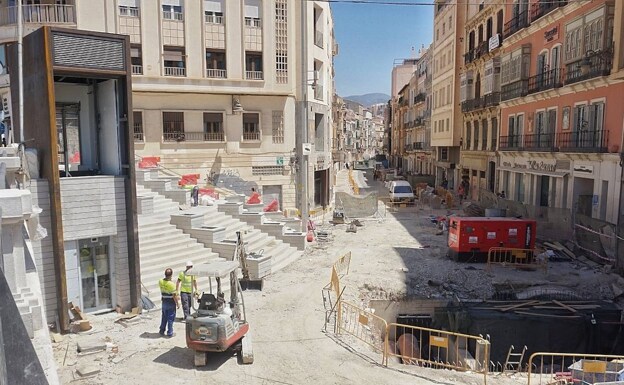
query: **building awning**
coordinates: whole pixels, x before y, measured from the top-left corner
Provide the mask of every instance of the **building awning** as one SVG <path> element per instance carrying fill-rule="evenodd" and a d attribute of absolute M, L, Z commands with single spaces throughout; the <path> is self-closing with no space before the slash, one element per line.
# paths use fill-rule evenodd
<path fill-rule="evenodd" d="M 544 171 L 524 169 L 510 168 L 503 167 L 499 167 L 498 166 L 497 171 L 506 171 L 518 173 L 525 173 L 529 174 L 549 176 L 556 177 L 563 177 L 569 174 L 569 171 Z"/>

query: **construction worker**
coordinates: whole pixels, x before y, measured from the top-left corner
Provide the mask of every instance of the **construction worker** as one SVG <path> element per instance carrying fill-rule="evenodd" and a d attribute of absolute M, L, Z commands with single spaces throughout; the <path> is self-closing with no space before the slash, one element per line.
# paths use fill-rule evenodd
<path fill-rule="evenodd" d="M 198 293 L 197 282 L 194 276 L 187 274 L 189 270 L 193 267 L 193 262 L 189 260 L 186 264 L 186 270 L 179 273 L 178 278 L 176 285 L 176 292 L 180 293 L 181 303 L 182 301 L 183 315 L 184 315 L 183 320 L 186 320 L 190 313 L 191 304 L 192 298 L 192 289 L 194 288 L 196 293 Z"/>
<path fill-rule="evenodd" d="M 165 335 L 165 329 L 167 329 L 167 337 L 173 337 L 173 323 L 175 319 L 176 309 L 180 307 L 175 285 L 172 281 L 173 270 L 170 268 L 165 269 L 165 277 L 159 280 L 159 285 L 162 298 L 162 314 L 161 323 L 159 331 L 159 335 Z"/>

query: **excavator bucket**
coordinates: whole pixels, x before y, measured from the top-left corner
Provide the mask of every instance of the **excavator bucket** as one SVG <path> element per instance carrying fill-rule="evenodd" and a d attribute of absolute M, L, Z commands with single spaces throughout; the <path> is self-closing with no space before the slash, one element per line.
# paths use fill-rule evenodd
<path fill-rule="evenodd" d="M 240 279 L 239 280 L 240 284 L 243 291 L 250 290 L 257 291 L 261 291 L 263 288 L 264 279 L 257 279 L 255 280 L 242 278 Z"/>
<path fill-rule="evenodd" d="M 251 279 L 250 277 L 248 263 L 248 255 L 245 249 L 245 245 L 242 238 L 242 234 L 239 232 L 237 232 L 237 245 L 235 251 L 235 259 L 238 259 L 241 267 L 243 277 L 239 279 L 240 286 L 242 291 L 248 290 L 262 291 L 263 285 L 264 282 L 262 278 L 258 279 Z"/>

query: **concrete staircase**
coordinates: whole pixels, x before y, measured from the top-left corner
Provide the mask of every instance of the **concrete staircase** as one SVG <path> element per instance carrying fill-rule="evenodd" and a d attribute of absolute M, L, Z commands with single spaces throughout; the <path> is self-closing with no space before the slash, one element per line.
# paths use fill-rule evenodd
<path fill-rule="evenodd" d="M 250 273 L 258 278 L 280 270 L 301 256 L 305 247 L 305 235 L 288 231 L 290 238 L 283 235 L 283 223 L 271 220 L 271 226 L 261 226 L 263 219 L 260 213 L 244 216 L 242 197 L 227 197 L 234 202 L 219 201 L 213 206 L 190 207 L 190 191 L 177 188 L 177 182 L 172 178 L 159 176 L 158 169 L 137 169 L 137 191 L 141 279 L 144 285 L 144 291 L 154 303 L 160 304 L 158 280 L 163 277 L 164 270 L 170 266 L 174 271 L 174 277 L 185 268 L 185 262 L 190 259 L 196 266 L 218 258 L 232 260 L 236 246 L 236 232 L 242 232 L 247 252 L 262 253 L 263 257 L 250 260 Z M 260 222 L 257 227 L 245 222 L 252 217 Z M 207 289 L 208 282 L 197 281 L 200 289 Z"/>
<path fill-rule="evenodd" d="M 186 204 L 190 195 L 188 191 L 175 187 L 175 181 L 168 177 L 162 178 L 158 175 L 158 169 L 137 169 L 137 187 L 139 249 L 141 276 L 143 291 L 155 304 L 160 305 L 161 299 L 158 282 L 164 275 L 165 268 L 173 268 L 175 281 L 179 272 L 184 270 L 186 261 L 190 260 L 196 265 L 219 259 L 219 255 L 209 248 L 193 239 L 171 223 L 171 215 L 181 213 L 180 208 Z M 207 288 L 208 279 L 199 279 L 198 284 L 199 290 Z"/>
<path fill-rule="evenodd" d="M 13 297 L 25 326 L 28 334 L 31 339 L 34 337 L 34 331 L 42 328 L 44 324 L 40 303 L 36 295 L 31 292 L 30 288 L 24 287 L 25 288 L 18 289 L 19 293 L 14 293 Z"/>
<path fill-rule="evenodd" d="M 273 236 L 269 235 L 239 219 L 232 216 L 231 211 L 242 211 L 242 203 L 222 203 L 215 206 L 204 206 L 194 207 L 182 213 L 172 215 L 172 221 L 176 226 L 219 254 L 224 259 L 232 260 L 236 246 L 236 232 L 241 232 L 246 247 L 246 251 L 250 253 L 260 253 L 264 256 L 270 256 L 270 265 L 269 273 L 273 273 L 283 268 L 301 256 L 304 252 Z"/>
<path fill-rule="evenodd" d="M 160 293 L 158 283 L 159 279 L 163 277 L 165 269 L 169 267 L 174 270 L 174 280 L 179 272 L 184 270 L 186 261 L 190 260 L 197 265 L 220 259 L 218 254 L 181 231 L 171 224 L 169 216 L 151 216 L 139 215 L 138 221 L 139 227 L 139 245 L 141 276 L 141 280 L 150 299 L 155 303 L 160 303 Z M 206 287 L 207 283 L 199 279 L 198 284 L 200 288 Z"/>

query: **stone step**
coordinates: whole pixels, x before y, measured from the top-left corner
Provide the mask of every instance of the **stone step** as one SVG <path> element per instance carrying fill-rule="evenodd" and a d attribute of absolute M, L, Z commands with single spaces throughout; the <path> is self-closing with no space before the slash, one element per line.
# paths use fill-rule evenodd
<path fill-rule="evenodd" d="M 181 230 L 174 228 L 167 228 L 160 231 L 151 231 L 139 235 L 139 245 L 144 244 L 151 243 L 165 243 L 171 240 L 179 239 L 188 237 L 188 235 L 183 233 Z"/>

